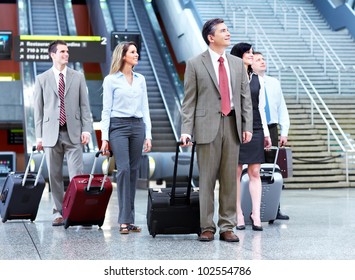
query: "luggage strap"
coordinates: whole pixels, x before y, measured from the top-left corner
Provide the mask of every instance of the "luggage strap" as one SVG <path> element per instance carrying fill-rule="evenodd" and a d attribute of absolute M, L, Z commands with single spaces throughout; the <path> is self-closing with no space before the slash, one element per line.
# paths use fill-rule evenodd
<path fill-rule="evenodd" d="M 176 182 L 177 176 L 178 162 L 178 158 L 180 150 L 180 145 L 184 144 L 180 141 L 176 143 L 176 151 L 174 169 L 173 179 L 173 183 L 171 192 L 170 205 L 174 205 L 175 203 L 175 196 Z M 192 178 L 193 172 L 194 158 L 196 142 L 192 142 L 191 156 L 190 161 L 190 165 L 188 179 L 188 183 L 186 197 L 186 204 L 190 204 L 190 197 L 192 185 Z"/>

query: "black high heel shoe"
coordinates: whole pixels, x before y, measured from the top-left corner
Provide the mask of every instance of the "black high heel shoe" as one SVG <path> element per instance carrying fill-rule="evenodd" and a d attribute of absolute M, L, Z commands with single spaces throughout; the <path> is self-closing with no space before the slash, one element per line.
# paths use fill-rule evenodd
<path fill-rule="evenodd" d="M 236 228 L 238 230 L 245 230 L 246 229 L 245 224 L 240 224 L 242 225 L 237 225 Z M 244 219 L 244 214 L 243 216 L 243 221 Z"/>
<path fill-rule="evenodd" d="M 241 226 L 236 226 L 236 229 L 239 230 L 245 230 L 246 229 L 245 225 L 239 225 Z"/>
<path fill-rule="evenodd" d="M 254 225 L 254 222 L 251 215 L 253 214 L 251 212 L 250 216 L 249 216 L 252 223 L 252 230 L 257 231 L 263 231 L 263 230 L 262 226 L 258 226 Z"/>

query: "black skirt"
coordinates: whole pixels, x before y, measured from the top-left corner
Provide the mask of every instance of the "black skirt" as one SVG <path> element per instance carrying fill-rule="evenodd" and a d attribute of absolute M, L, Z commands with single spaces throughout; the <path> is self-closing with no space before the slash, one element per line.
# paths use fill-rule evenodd
<path fill-rule="evenodd" d="M 266 162 L 265 161 L 264 148 L 264 134 L 262 129 L 257 129 L 259 130 L 254 130 L 253 133 L 252 139 L 249 143 L 243 144 L 240 145 L 239 162 L 237 163 L 241 164 L 262 163 Z"/>

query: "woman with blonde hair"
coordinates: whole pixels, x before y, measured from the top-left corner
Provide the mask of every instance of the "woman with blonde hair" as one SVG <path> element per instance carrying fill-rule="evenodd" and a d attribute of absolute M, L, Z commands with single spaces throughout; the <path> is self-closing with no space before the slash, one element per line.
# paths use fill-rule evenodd
<path fill-rule="evenodd" d="M 135 220 L 135 209 L 134 205 L 136 190 L 136 185 L 142 151 L 142 146 L 144 152 L 150 152 L 152 145 L 151 126 L 146 83 L 144 76 L 133 71 L 134 66 L 138 65 L 138 59 L 137 46 L 135 42 L 120 42 L 113 51 L 110 72 L 104 79 L 103 84 L 103 106 L 101 118 L 101 122 L 102 144 L 101 149 L 106 154 L 110 147 L 113 153 L 117 170 L 117 188 L 119 212 L 118 216 L 119 232 L 123 234 L 127 234 L 131 232 L 140 232 L 141 228 L 134 224 Z"/>

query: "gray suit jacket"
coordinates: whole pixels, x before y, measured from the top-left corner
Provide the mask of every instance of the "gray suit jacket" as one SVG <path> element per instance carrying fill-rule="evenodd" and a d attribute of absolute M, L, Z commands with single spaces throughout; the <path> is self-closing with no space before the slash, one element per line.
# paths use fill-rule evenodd
<path fill-rule="evenodd" d="M 184 81 L 185 98 L 182 107 L 182 123 L 181 134 L 188 134 L 193 136 L 197 144 L 204 144 L 212 142 L 215 138 L 217 134 L 221 117 L 221 100 L 218 82 L 208 50 L 198 56 L 188 61 L 186 67 Z M 252 124 L 253 120 L 252 113 L 252 104 L 248 79 L 246 70 L 241 59 L 226 53 L 227 60 L 229 64 L 232 90 L 232 100 L 235 107 L 237 131 L 240 143 L 242 142 L 242 131 L 253 131 Z"/>
<path fill-rule="evenodd" d="M 57 143 L 59 132 L 59 124 L 60 102 L 58 94 L 58 89 L 52 68 L 37 76 L 34 91 L 34 112 L 35 130 L 36 138 L 42 138 L 42 145 L 48 147 L 52 147 Z M 91 114 L 86 83 L 83 74 L 68 67 L 65 84 L 65 105 L 67 125 L 67 129 L 70 139 L 73 144 L 81 143 L 81 132 L 92 132 L 92 125 Z"/>

